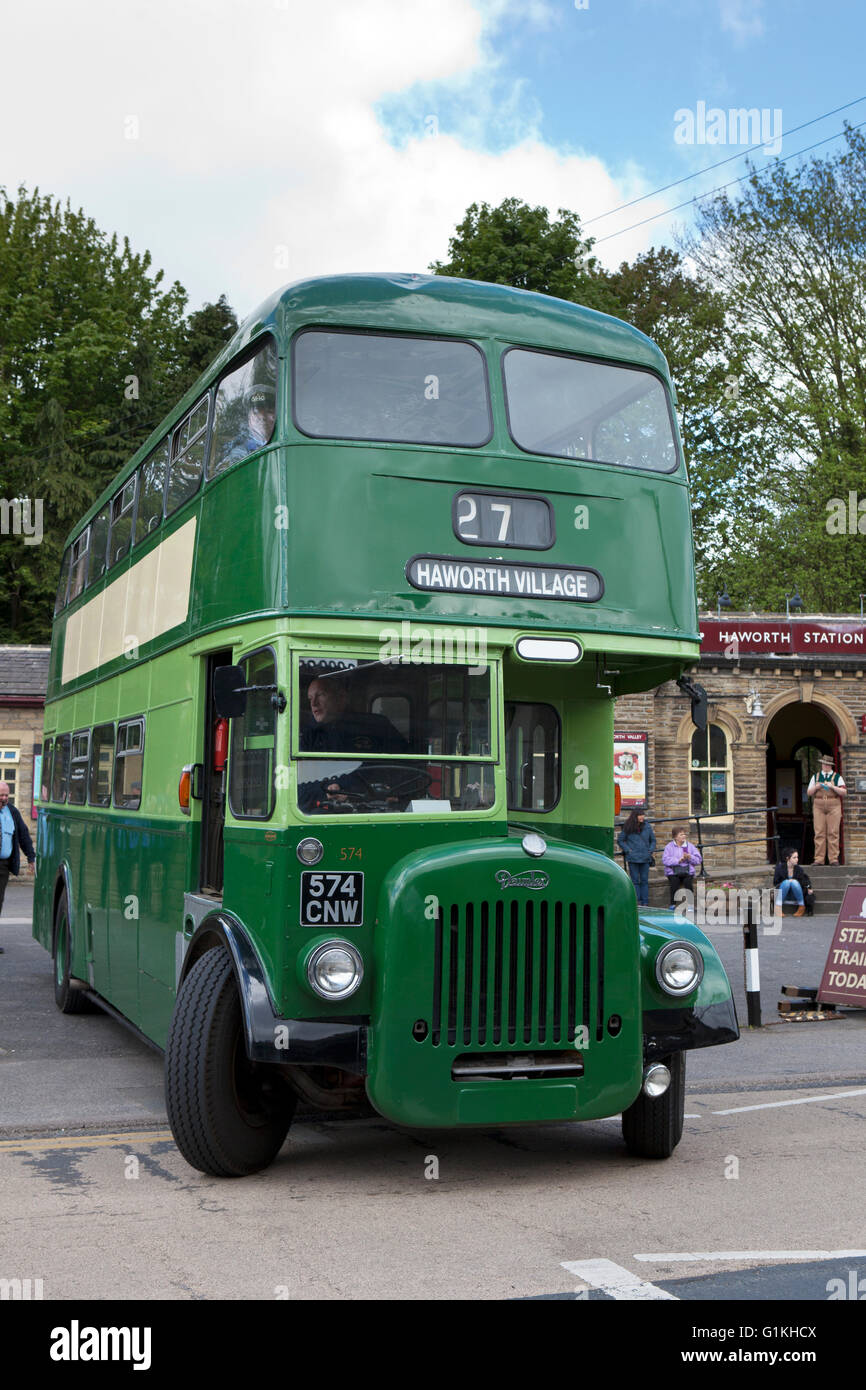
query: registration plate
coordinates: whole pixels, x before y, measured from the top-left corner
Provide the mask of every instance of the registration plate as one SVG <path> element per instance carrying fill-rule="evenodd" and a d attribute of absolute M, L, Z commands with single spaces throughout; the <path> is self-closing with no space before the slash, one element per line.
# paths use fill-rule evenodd
<path fill-rule="evenodd" d="M 364 873 L 359 871 L 347 872 L 320 872 L 304 871 L 301 876 L 301 893 L 300 924 L 306 926 L 359 926 L 363 924 Z"/>

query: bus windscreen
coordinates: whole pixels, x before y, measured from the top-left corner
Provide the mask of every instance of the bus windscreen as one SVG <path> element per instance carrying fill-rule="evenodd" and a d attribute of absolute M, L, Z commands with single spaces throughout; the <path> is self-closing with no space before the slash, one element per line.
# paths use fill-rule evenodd
<path fill-rule="evenodd" d="M 490 668 L 445 664 L 421 665 L 325 657 L 301 662 L 299 715 L 296 729 L 299 809 L 308 813 L 476 810 L 494 804 L 493 770 L 491 756 Z"/>
<path fill-rule="evenodd" d="M 514 442 L 525 451 L 667 473 L 677 468 L 677 452 L 666 392 L 661 380 L 649 371 L 558 354 L 513 348 L 504 353 L 503 361 L 509 429 Z"/>
<path fill-rule="evenodd" d="M 311 329 L 300 332 L 295 339 L 293 357 L 293 406 L 296 424 L 303 433 L 316 437 L 477 447 L 491 439 L 492 427 L 484 357 L 473 343 L 422 337 Z"/>

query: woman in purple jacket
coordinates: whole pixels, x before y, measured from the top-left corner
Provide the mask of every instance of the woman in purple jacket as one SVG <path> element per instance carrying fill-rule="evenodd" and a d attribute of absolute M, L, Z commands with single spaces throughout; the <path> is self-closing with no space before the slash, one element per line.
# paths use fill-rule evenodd
<path fill-rule="evenodd" d="M 682 827 L 673 827 L 671 840 L 665 848 L 662 858 L 663 869 L 668 878 L 670 894 L 670 906 L 674 906 L 676 893 L 681 887 L 693 892 L 694 875 L 702 862 L 700 853 L 694 845 L 688 842 L 686 829 Z"/>

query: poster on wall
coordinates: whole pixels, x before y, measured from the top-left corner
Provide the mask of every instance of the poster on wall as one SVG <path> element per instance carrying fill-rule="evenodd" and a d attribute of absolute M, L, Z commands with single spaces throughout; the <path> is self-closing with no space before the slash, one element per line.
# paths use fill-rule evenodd
<path fill-rule="evenodd" d="M 647 798 L 647 732 L 631 732 L 614 730 L 614 774 L 615 784 L 619 786 L 621 794 L 621 804 L 623 808 L 645 805 Z"/>

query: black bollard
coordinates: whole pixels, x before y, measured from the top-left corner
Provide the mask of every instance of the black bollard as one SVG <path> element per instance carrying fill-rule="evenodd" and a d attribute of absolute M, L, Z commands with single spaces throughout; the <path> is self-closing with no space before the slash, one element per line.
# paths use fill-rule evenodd
<path fill-rule="evenodd" d="M 762 1027 L 761 1012 L 758 937 L 758 928 L 753 919 L 753 907 L 750 899 L 747 909 L 746 921 L 743 925 L 745 986 L 748 1022 L 750 1027 Z"/>

